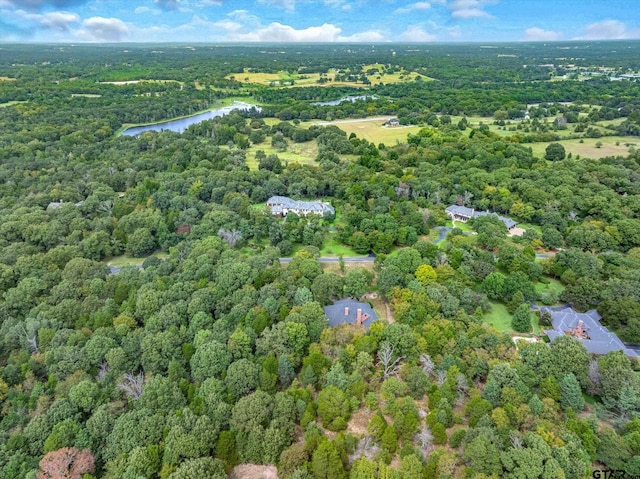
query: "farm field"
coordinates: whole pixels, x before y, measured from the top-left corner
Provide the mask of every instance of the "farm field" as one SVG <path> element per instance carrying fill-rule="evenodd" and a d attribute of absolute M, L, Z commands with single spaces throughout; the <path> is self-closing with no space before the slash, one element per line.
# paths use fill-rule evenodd
<path fill-rule="evenodd" d="M 280 71 L 275 73 L 253 72 L 246 68 L 244 73 L 238 73 L 226 76 L 227 79 L 234 79 L 243 83 L 271 86 L 358 86 L 365 87 L 374 86 L 382 83 L 387 84 L 394 84 L 415 81 L 418 77 L 423 81 L 433 81 L 432 78 L 414 72 L 400 71 L 389 74 L 382 72 L 378 74 L 367 75 L 370 84 L 366 85 L 360 82 L 348 81 L 336 81 L 336 70 L 330 69 L 326 74 L 314 73 L 310 73 L 300 74 L 296 72 Z M 367 65 L 363 67 L 361 72 L 353 73 L 356 75 L 361 75 L 374 68 L 381 72 L 382 65 L 377 64 L 373 65 Z M 322 77 L 330 81 L 323 83 L 318 83 Z"/>
<path fill-rule="evenodd" d="M 640 140 L 631 137 L 611 136 L 610 137 L 561 140 L 557 142 L 564 146 L 567 154 L 571 153 L 574 158 L 578 155 L 582 158 L 598 159 L 609 156 L 616 156 L 618 155 L 625 156 L 629 155 L 629 146 L 640 147 Z M 547 142 L 529 144 L 531 146 L 534 156 L 544 158 L 546 147 L 550 144 Z M 602 143 L 599 148 L 595 145 Z"/>
<path fill-rule="evenodd" d="M 423 128 L 422 126 L 411 126 L 385 127 L 384 123 L 389 117 L 371 119 L 367 118 L 359 120 L 339 120 L 332 122 L 327 122 L 315 123 L 324 126 L 333 125 L 337 126 L 348 134 L 355 133 L 358 138 L 364 139 L 375 144 L 383 143 L 386 145 L 394 145 L 398 142 L 406 142 L 408 134 L 415 134 Z"/>

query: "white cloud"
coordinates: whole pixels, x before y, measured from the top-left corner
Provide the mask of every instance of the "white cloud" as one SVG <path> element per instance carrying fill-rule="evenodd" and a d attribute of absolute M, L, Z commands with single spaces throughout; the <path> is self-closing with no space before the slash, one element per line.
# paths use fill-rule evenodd
<path fill-rule="evenodd" d="M 275 22 L 266 26 L 260 27 L 248 32 L 229 32 L 226 39 L 230 41 L 255 42 L 281 42 L 290 43 L 297 42 L 306 43 L 325 42 L 329 43 L 336 42 L 380 42 L 385 41 L 385 36 L 379 31 L 368 31 L 360 32 L 350 35 L 342 35 L 342 29 L 332 24 L 326 23 L 319 26 L 313 26 L 301 29 L 297 29 L 277 22 Z"/>
<path fill-rule="evenodd" d="M 147 6 L 138 6 L 134 11 L 135 14 L 141 14 L 146 13 L 151 11 L 151 9 Z"/>
<path fill-rule="evenodd" d="M 130 33 L 129 27 L 121 20 L 117 18 L 92 17 L 82 21 L 82 29 L 77 32 L 79 36 L 91 41 L 118 42 L 126 40 Z"/>
<path fill-rule="evenodd" d="M 339 42 L 352 43 L 378 43 L 387 41 L 385 36 L 381 31 L 374 30 L 356 33 L 349 36 L 338 36 L 335 41 Z"/>
<path fill-rule="evenodd" d="M 549 30 L 545 30 L 538 27 L 532 27 L 525 30 L 524 35 L 522 39 L 524 41 L 556 41 L 560 40 L 563 36 L 561 32 L 553 31 Z"/>
<path fill-rule="evenodd" d="M 433 34 L 426 31 L 419 25 L 409 25 L 403 33 L 398 36 L 398 40 L 405 42 L 417 42 L 415 43 L 431 42 L 435 41 L 437 37 Z"/>
<path fill-rule="evenodd" d="M 22 10 L 19 10 L 13 13 L 18 17 L 41 28 L 64 32 L 69 31 L 72 25 L 80 21 L 80 17 L 74 13 L 61 11 L 49 12 L 42 14 L 32 13 L 28 13 Z"/>
<path fill-rule="evenodd" d="M 405 14 L 410 13 L 416 11 L 423 11 L 431 9 L 431 4 L 428 2 L 422 1 L 420 2 L 413 3 L 397 9 L 394 13 L 399 14 Z"/>
<path fill-rule="evenodd" d="M 605 20 L 600 22 L 594 23 L 586 26 L 582 35 L 577 39 L 598 40 L 621 39 L 640 38 L 640 29 L 629 30 L 626 24 L 617 20 Z"/>
<path fill-rule="evenodd" d="M 493 17 L 482 9 L 487 5 L 495 2 L 488 0 L 452 0 L 448 7 L 453 18 L 465 19 L 474 18 L 484 18 L 489 19 Z"/>

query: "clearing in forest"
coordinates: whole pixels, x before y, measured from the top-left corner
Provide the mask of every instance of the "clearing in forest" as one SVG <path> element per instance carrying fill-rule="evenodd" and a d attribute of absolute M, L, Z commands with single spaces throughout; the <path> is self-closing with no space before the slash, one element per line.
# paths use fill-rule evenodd
<path fill-rule="evenodd" d="M 531 146 L 535 157 L 544 158 L 546 147 L 551 143 L 559 143 L 564 146 L 567 154 L 571 153 L 574 158 L 578 155 L 582 158 L 598 159 L 610 156 L 628 156 L 630 147 L 636 148 L 640 147 L 640 140 L 633 137 L 609 136 L 609 137 L 563 140 L 555 142 L 546 142 L 530 144 L 526 144 L 523 146 Z"/>
<path fill-rule="evenodd" d="M 268 465 L 242 464 L 234 467 L 228 477 L 230 479 L 278 479 L 277 466 Z"/>
<path fill-rule="evenodd" d="M 352 120 L 337 120 L 333 122 L 323 122 L 318 124 L 322 126 L 334 125 L 337 126 L 348 134 L 355 133 L 358 138 L 364 139 L 377 145 L 383 143 L 386 145 L 394 145 L 398 142 L 405 143 L 409 134 L 417 134 L 424 126 L 406 126 L 388 127 L 384 126 L 385 121 L 391 117 L 371 119 L 368 118 Z"/>
<path fill-rule="evenodd" d="M 259 161 L 256 158 L 257 151 L 262 150 L 268 156 L 274 154 L 278 156 L 284 168 L 287 163 L 314 164 L 318 153 L 318 146 L 315 140 L 302 143 L 296 143 L 290 142 L 286 151 L 277 151 L 270 143 L 272 137 L 268 137 L 263 143 L 252 145 L 246 152 L 246 162 L 250 170 L 258 170 Z"/>

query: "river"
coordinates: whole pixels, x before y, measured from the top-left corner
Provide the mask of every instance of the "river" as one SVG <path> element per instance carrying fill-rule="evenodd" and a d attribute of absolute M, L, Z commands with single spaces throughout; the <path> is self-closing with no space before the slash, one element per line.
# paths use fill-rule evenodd
<path fill-rule="evenodd" d="M 259 106 L 243 102 L 235 101 L 234 103 L 226 107 L 206 111 L 195 115 L 148 125 L 136 126 L 125 129 L 121 134 L 127 136 L 137 136 L 148 131 L 171 131 L 181 133 L 186 130 L 189 126 L 211 119 L 224 116 L 235 110 L 247 111 L 254 108 L 258 111 L 262 110 Z"/>

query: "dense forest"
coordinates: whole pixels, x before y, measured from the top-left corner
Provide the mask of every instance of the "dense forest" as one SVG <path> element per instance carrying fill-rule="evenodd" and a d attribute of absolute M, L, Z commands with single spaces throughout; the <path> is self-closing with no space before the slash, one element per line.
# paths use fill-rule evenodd
<path fill-rule="evenodd" d="M 0 53 L 0 478 L 184 479 L 273 476 L 296 479 L 583 478 L 601 470 L 640 476 L 640 366 L 621 350 L 592 356 L 581 341 L 567 334 L 549 342 L 550 314 L 540 306 L 572 307 L 576 311 L 598 310 L 604 324 L 632 348 L 640 342 L 640 148 L 640 81 L 572 77 L 575 68 L 609 68 L 612 75 L 638 71 L 637 42 L 468 45 L 303 46 L 269 47 L 2 45 Z M 168 131 L 121 135 L 123 128 L 194 114 L 236 100 L 261 106 L 196 123 L 182 133 Z M 330 328 L 323 307 L 346 297 L 369 302 L 379 317 L 367 328 L 352 323 Z M 273 196 L 330 202 L 336 214 L 274 216 L 264 203 Z M 451 204 L 512 217 L 524 231 L 513 236 L 495 214 L 452 223 L 445 210 Z M 253 79 L 284 73 L 297 78 L 319 74 L 317 85 L 287 85 Z M 347 128 L 366 116 L 375 142 Z M 364 97 L 330 106 L 316 103 L 351 95 Z M 394 129 L 379 125 L 391 116 L 399 121 Z M 601 141 L 618 138 L 609 155 Z M 255 467 L 242 476 L 241 464 Z"/>

